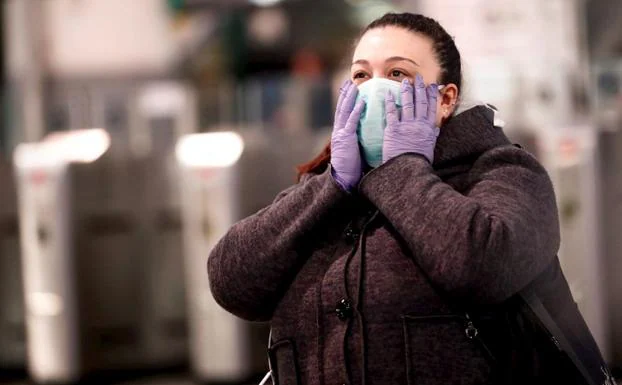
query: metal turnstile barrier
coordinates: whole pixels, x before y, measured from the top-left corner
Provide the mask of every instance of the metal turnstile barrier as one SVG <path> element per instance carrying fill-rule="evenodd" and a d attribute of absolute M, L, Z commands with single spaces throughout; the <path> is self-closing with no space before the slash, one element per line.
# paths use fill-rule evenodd
<path fill-rule="evenodd" d="M 593 85 L 594 116 L 598 124 L 598 153 L 601 184 L 600 209 L 602 234 L 601 239 L 603 248 L 606 295 L 607 305 L 609 315 L 608 324 L 610 331 L 610 342 L 611 350 L 610 365 L 618 374 L 622 376 L 622 281 L 620 277 L 622 270 L 622 238 L 619 231 L 622 226 L 622 60 L 618 59 L 610 60 L 606 59 L 593 64 Z"/>
<path fill-rule="evenodd" d="M 297 136 L 295 143 L 282 136 L 272 136 L 264 131 L 249 130 L 240 134 L 229 132 L 218 132 L 185 136 L 178 143 L 176 151 L 181 173 L 184 239 L 192 369 L 198 380 L 210 382 L 239 383 L 267 372 L 267 360 L 266 353 L 269 328 L 267 324 L 245 322 L 228 313 L 217 304 L 211 295 L 205 267 L 207 257 L 214 246 L 234 223 L 270 204 L 278 192 L 295 183 L 295 164 L 309 160 L 315 147 L 309 145 L 317 138 Z"/>
<path fill-rule="evenodd" d="M 555 189 L 560 218 L 561 240 L 559 255 L 562 268 L 567 279 L 573 296 L 587 324 L 606 359 L 610 358 L 611 343 L 608 319 L 611 310 L 607 305 L 607 294 L 604 277 L 606 273 L 601 238 L 602 231 L 600 213 L 601 188 L 600 163 L 597 153 L 597 134 L 595 128 L 588 126 L 577 126 L 573 127 L 560 127 L 536 132 L 522 137 L 547 170 L 552 180 Z"/>
<path fill-rule="evenodd" d="M 222 309 L 211 296 L 205 267 L 206 257 L 218 241 L 239 216 L 239 202 L 238 177 L 235 166 L 244 150 L 244 142 L 239 135 L 231 133 L 213 133 L 192 135 L 181 138 L 176 151 L 181 170 L 180 183 L 182 188 L 183 206 L 182 213 L 184 233 L 184 250 L 190 332 L 191 365 L 194 375 L 202 381 L 235 382 L 245 381 L 261 370 L 256 368 L 250 334 L 252 326 Z"/>
<path fill-rule="evenodd" d="M 600 177 L 602 181 L 601 194 L 601 213 L 603 251 L 605 264 L 604 273 L 606 292 L 607 307 L 609 318 L 611 357 L 610 361 L 611 367 L 622 373 L 622 280 L 619 276 L 622 272 L 622 238 L 619 233 L 622 226 L 622 118 L 620 124 L 620 131 L 602 132 L 599 137 Z"/>

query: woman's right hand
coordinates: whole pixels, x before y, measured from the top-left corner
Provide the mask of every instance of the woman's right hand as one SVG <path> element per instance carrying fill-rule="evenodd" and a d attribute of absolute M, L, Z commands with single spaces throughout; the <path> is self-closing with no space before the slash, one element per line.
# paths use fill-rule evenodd
<path fill-rule="evenodd" d="M 362 160 L 358 143 L 358 138 L 356 133 L 361 114 L 365 106 L 365 102 L 361 100 L 355 105 L 356 99 L 358 95 L 358 88 L 351 80 L 347 80 L 340 89 L 340 95 L 337 104 L 333 129 L 331 139 L 331 157 L 332 175 L 336 182 L 346 191 L 350 191 L 357 186 L 362 176 Z"/>

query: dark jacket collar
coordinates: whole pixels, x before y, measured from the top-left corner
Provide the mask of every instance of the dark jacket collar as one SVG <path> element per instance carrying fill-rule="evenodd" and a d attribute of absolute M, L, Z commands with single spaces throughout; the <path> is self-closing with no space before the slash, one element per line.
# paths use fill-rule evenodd
<path fill-rule="evenodd" d="M 496 147 L 512 144 L 500 127 L 494 127 L 494 111 L 484 105 L 480 105 L 467 110 L 455 116 L 441 128 L 435 149 L 434 168 L 438 170 L 466 163 L 470 163 L 486 151 Z"/>

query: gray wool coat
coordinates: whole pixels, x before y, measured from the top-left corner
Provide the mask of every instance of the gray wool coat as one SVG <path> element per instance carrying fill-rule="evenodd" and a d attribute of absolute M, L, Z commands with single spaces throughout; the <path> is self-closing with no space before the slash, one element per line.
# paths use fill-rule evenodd
<path fill-rule="evenodd" d="M 231 313 L 248 320 L 271 321 L 273 331 L 270 355 L 279 385 L 359 384 L 376 385 L 399 384 L 489 384 L 495 366 L 484 348 L 467 337 L 460 308 L 501 304 L 527 285 L 555 261 L 560 241 L 558 216 L 553 188 L 547 173 L 533 156 L 511 144 L 500 128 L 494 127 L 491 110 L 481 106 L 462 112 L 442 128 L 437 144 L 433 166 L 418 154 L 403 154 L 366 174 L 353 194 L 346 193 L 334 182 L 329 169 L 318 175 L 305 175 L 299 183 L 281 193 L 271 205 L 234 225 L 213 250 L 207 261 L 210 286 L 216 301 Z"/>

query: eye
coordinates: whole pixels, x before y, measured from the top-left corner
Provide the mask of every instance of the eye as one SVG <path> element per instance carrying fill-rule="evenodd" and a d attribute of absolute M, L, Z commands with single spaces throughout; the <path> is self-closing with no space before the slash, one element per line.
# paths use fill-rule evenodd
<path fill-rule="evenodd" d="M 359 85 L 368 80 L 369 79 L 369 75 L 367 73 L 360 71 L 353 74 L 352 77 L 353 82 L 357 85 Z"/>
<path fill-rule="evenodd" d="M 403 78 L 409 76 L 404 71 L 397 69 L 390 71 L 390 77 L 399 78 Z"/>

